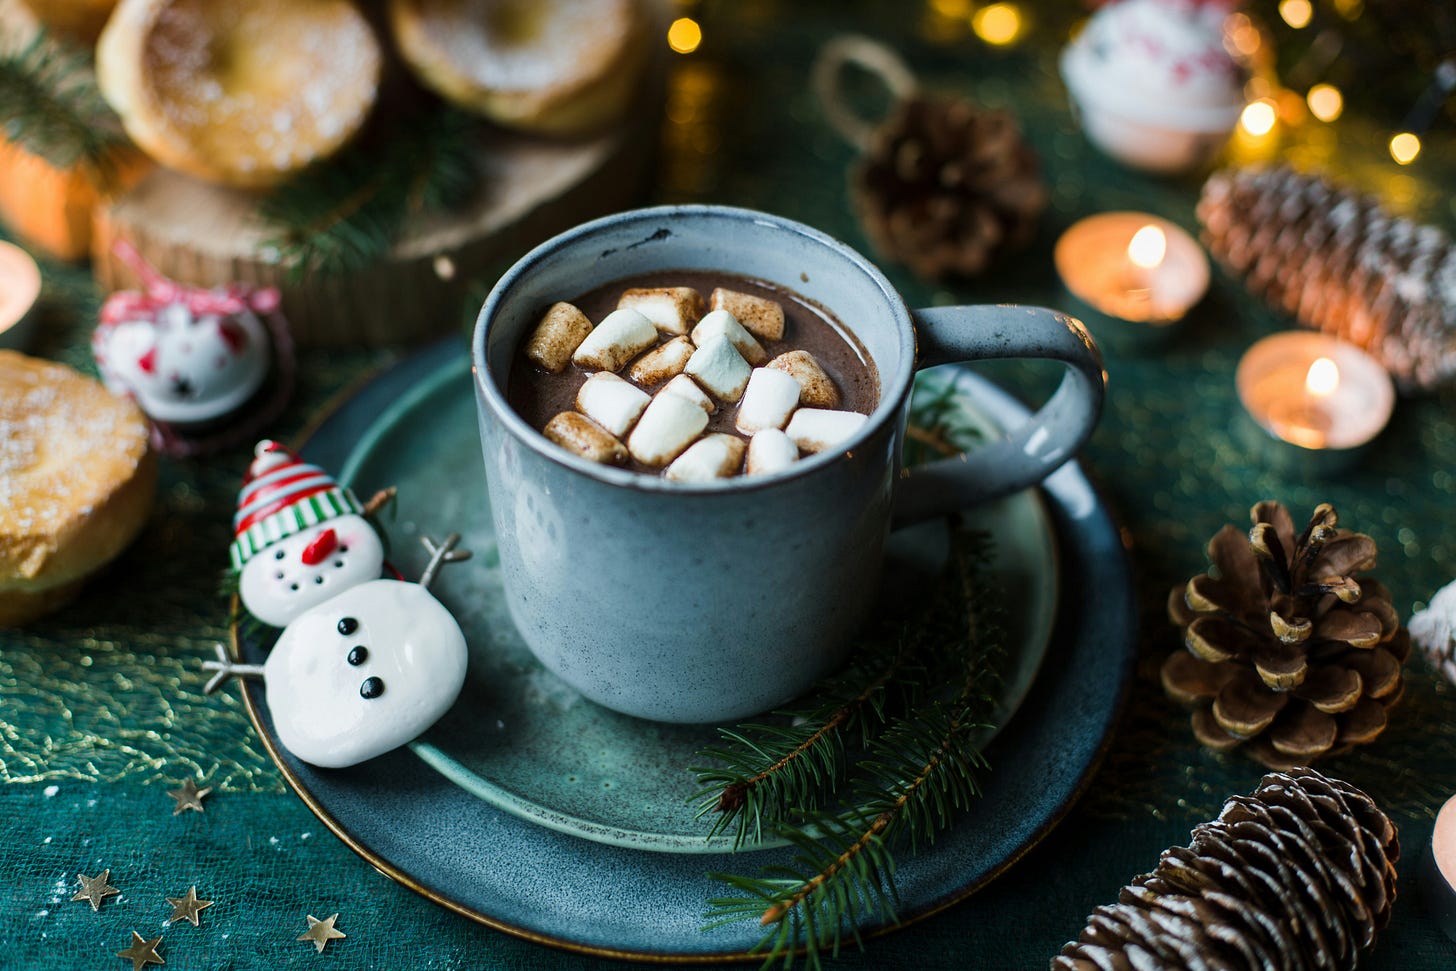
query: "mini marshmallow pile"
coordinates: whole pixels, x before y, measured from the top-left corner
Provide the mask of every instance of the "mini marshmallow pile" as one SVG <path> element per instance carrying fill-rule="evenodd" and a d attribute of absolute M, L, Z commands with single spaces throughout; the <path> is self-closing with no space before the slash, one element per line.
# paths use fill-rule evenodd
<path fill-rule="evenodd" d="M 570 364 L 592 373 L 578 390 L 574 411 L 557 413 L 542 431 L 551 441 L 593 462 L 623 465 L 630 457 L 676 481 L 706 481 L 740 474 L 759 475 L 781 471 L 805 455 L 833 448 L 855 434 L 868 416 L 839 409 L 840 391 L 810 352 L 795 349 L 771 358 L 762 343 L 782 341 L 785 323 L 782 305 L 771 299 L 720 288 L 713 290 L 706 315 L 700 294 L 689 286 L 625 290 L 616 309 L 594 326 L 576 306 L 561 301 L 551 306 L 524 345 L 526 358 L 549 373 L 559 374 Z M 703 434 L 720 405 L 738 405 L 733 427 L 748 439 L 725 433 Z"/>

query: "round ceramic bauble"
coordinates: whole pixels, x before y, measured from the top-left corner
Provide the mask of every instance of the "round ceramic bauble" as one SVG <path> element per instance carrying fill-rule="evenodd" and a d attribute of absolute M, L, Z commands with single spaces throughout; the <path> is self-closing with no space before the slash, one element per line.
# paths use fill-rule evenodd
<path fill-rule="evenodd" d="M 179 299 L 159 306 L 136 306 L 116 320 L 104 320 L 96 332 L 92 347 L 103 378 L 110 390 L 132 397 L 151 419 L 184 428 L 209 425 L 243 407 L 264 383 L 270 366 L 269 339 L 260 319 L 247 307 L 227 314 Z"/>
<path fill-rule="evenodd" d="M 381 578 L 348 589 L 316 605 L 290 622 L 274 645 L 264 667 L 268 706 L 281 743 L 296 757 L 313 765 L 333 768 L 350 766 L 387 752 L 419 736 L 446 712 L 463 689 L 468 652 L 463 634 L 450 612 L 419 584 Z"/>
<path fill-rule="evenodd" d="M 1245 71 L 1226 50 L 1224 39 L 1228 9 L 1224 4 L 1191 0 L 1121 0 L 1099 9 L 1061 54 L 1061 69 L 1076 115 L 1087 137 L 1103 152 L 1132 167 L 1163 174 L 1187 171 L 1208 164 L 1228 140 L 1246 102 L 1243 93 Z"/>

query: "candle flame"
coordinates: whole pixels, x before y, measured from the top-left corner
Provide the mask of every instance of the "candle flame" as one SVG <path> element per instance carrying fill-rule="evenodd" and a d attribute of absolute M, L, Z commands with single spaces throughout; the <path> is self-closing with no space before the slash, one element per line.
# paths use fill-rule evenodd
<path fill-rule="evenodd" d="M 1340 381 L 1339 369 L 1334 361 L 1327 357 L 1320 357 L 1312 363 L 1307 373 L 1305 385 L 1307 393 L 1313 397 L 1324 398 L 1329 396 L 1338 388 Z"/>
<path fill-rule="evenodd" d="M 1167 242 L 1165 232 L 1156 225 L 1148 225 L 1139 229 L 1132 238 L 1128 246 L 1128 258 L 1136 266 L 1142 269 L 1153 269 L 1162 263 L 1166 254 Z"/>

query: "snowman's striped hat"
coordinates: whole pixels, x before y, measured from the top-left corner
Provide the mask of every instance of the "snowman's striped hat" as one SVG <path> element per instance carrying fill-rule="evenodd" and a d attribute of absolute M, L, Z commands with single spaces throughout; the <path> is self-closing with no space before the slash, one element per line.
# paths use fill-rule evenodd
<path fill-rule="evenodd" d="M 240 493 L 234 523 L 235 538 L 229 550 L 233 569 L 239 569 L 253 556 L 278 540 L 329 519 L 363 512 L 363 508 L 351 490 L 339 486 L 331 476 L 315 465 L 301 461 L 297 455 L 279 443 L 265 440 L 259 442 Z"/>

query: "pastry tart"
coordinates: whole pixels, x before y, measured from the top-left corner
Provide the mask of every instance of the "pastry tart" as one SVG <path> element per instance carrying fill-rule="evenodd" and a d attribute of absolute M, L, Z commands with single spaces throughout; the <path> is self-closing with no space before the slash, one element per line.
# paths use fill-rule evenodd
<path fill-rule="evenodd" d="M 646 61 L 648 20 L 636 0 L 390 0 L 389 15 L 401 54 L 424 83 L 445 98 L 507 127 L 546 134 L 572 135 L 606 128 L 621 116 L 635 92 Z"/>
<path fill-rule="evenodd" d="M 135 403 L 111 394 L 98 383 L 65 366 L 10 351 L 0 351 L 0 628 L 24 624 L 73 598 L 85 577 L 113 559 L 137 535 L 151 511 L 156 485 L 156 461 L 148 446 L 149 425 Z"/>
<path fill-rule="evenodd" d="M 369 23 L 351 0 L 250 0 L 242 4 L 225 0 L 122 0 L 102 33 L 97 49 L 97 71 L 102 93 L 121 118 L 128 135 L 147 153 L 168 167 L 207 180 L 245 187 L 267 186 L 337 151 L 363 124 L 376 99 L 382 60 L 380 45 Z"/>

